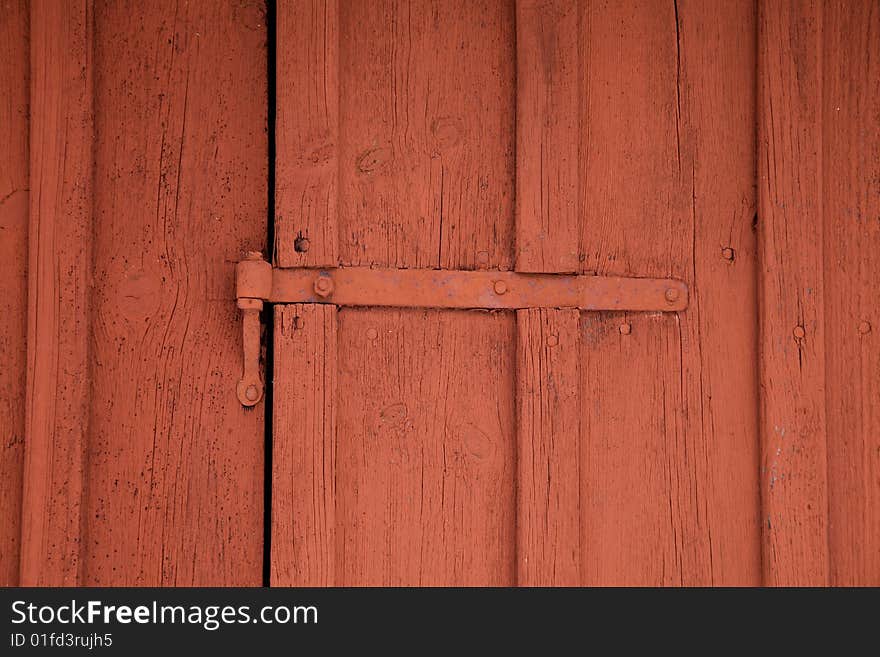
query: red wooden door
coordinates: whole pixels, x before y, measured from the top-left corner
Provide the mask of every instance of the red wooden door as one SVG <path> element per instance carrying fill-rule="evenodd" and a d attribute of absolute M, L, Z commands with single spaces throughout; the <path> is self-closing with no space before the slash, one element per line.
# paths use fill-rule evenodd
<path fill-rule="evenodd" d="M 279 9 L 276 225 L 276 261 L 283 266 L 357 266 L 541 272 L 679 278 L 691 286 L 686 313 L 596 313 L 543 307 L 513 312 L 336 309 L 306 305 L 275 309 L 272 582 L 287 584 L 750 584 L 761 582 L 758 455 L 755 194 L 755 14 L 751 4 L 558 2 L 300 3 Z"/>
<path fill-rule="evenodd" d="M 880 584 L 880 315 L 880 221 L 880 15 L 875 2 L 492 0 L 315 0 L 204 3 L 14 0 L 0 15 L 0 135 L 0 286 L 8 310 L 0 320 L 0 520 L 0 582 L 7 584 L 133 585 L 613 584 L 666 585 Z M 234 265 L 252 250 L 265 253 L 288 286 L 265 314 L 264 360 L 253 332 L 245 353 L 267 382 L 265 398 L 243 407 L 238 396 L 243 335 L 235 302 Z M 688 294 L 676 301 L 594 310 L 565 302 L 543 303 L 516 286 L 544 273 L 558 280 L 667 279 L 686 283 Z M 388 279 L 414 281 L 400 307 L 352 304 L 340 280 L 363 281 L 374 272 L 365 299 L 395 300 Z M 470 289 L 456 309 L 414 307 L 446 275 Z M 290 292 L 316 275 L 339 282 L 326 296 Z M 474 280 L 506 283 L 479 296 Z"/>

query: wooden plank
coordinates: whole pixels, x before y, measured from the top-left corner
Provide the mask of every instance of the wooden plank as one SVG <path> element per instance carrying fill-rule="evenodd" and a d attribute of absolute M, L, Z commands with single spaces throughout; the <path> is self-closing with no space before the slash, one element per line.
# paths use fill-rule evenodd
<path fill-rule="evenodd" d="M 91 51 L 93 6 L 91 0 L 66 3 L 39 1 L 31 3 L 30 26 L 31 105 L 30 110 L 30 188 L 28 320 L 28 364 L 26 418 L 26 448 L 23 495 L 20 584 L 24 586 L 71 586 L 80 583 L 82 570 L 85 464 L 90 415 L 92 357 L 90 335 L 92 308 L 90 284 L 93 248 L 92 163 L 93 120 Z"/>
<path fill-rule="evenodd" d="M 578 398 L 579 382 L 579 312 L 574 310 L 530 309 L 517 312 L 517 524 L 517 583 L 521 586 L 575 586 L 580 584 L 581 532 L 580 486 L 581 474 L 580 423 Z"/>
<path fill-rule="evenodd" d="M 29 61 L 28 3 L 23 0 L 14 0 L 4 3 L 0 24 L 0 86 L 4 91 L 4 98 L 0 105 L 0 142 L 4 145 L 0 160 L 0 293 L 4 306 L 0 319 L 0 350 L 3 366 L 0 370 L 0 586 L 17 586 L 19 578 L 19 562 L 22 479 L 24 452 L 26 389 L 21 383 L 26 380 L 27 277 L 28 185 L 28 143 Z"/>
<path fill-rule="evenodd" d="M 880 217 L 880 160 L 880 19 L 877 4 L 868 0 L 826 3 L 822 21 L 823 93 L 822 103 L 823 145 L 824 280 L 826 373 L 825 390 L 828 463 L 829 537 L 830 584 L 841 586 L 880 586 L 880 349 Z"/>
<path fill-rule="evenodd" d="M 277 4 L 276 106 L 276 186 L 275 201 L 276 235 L 275 251 L 278 264 L 283 267 L 310 266 L 336 266 L 338 259 L 337 181 L 339 173 L 339 0 L 306 0 Z"/>
<path fill-rule="evenodd" d="M 342 309 L 339 316 L 336 508 L 336 585 L 512 585 L 515 580 L 515 456 L 513 379 L 515 371 L 513 317 L 508 313 L 445 311 Z"/>
<path fill-rule="evenodd" d="M 579 27 L 578 4 L 576 0 L 516 0 L 517 113 L 516 118 L 516 270 L 535 272 L 574 272 L 579 270 L 580 179 L 578 167 L 580 86 Z"/>
<path fill-rule="evenodd" d="M 266 204 L 266 94 L 263 5 L 257 1 L 234 6 L 181 5 L 156 1 L 145 5 L 33 3 L 31 15 L 33 88 L 31 159 L 31 277 L 27 478 L 23 519 L 22 582 L 27 584 L 134 585 L 257 585 L 262 579 L 263 410 L 244 411 L 234 392 L 241 370 L 240 324 L 234 300 L 234 261 L 264 244 Z"/>
<path fill-rule="evenodd" d="M 335 584 L 511 584 L 515 580 L 514 419 L 514 324 L 512 314 L 345 308 L 338 311 L 338 376 L 334 546 L 329 529 L 321 535 L 325 546 L 317 548 L 318 532 L 304 542 L 312 556 L 302 566 L 274 562 L 273 581 L 327 581 L 331 576 Z M 386 1 L 347 4 L 339 16 L 339 68 L 338 211 L 340 264 L 392 268 L 511 269 L 513 259 L 514 99 L 514 10 L 512 3 L 490 0 L 407 5 Z M 276 406 L 274 421 L 287 428 L 297 421 L 289 408 Z M 278 445 L 291 444 L 293 428 L 274 434 Z M 295 349 L 278 335 L 276 353 Z M 288 558 L 297 555 L 295 523 Z"/>
<path fill-rule="evenodd" d="M 96 119 L 95 164 L 95 311 L 92 433 L 89 446 L 88 555 L 85 583 L 156 585 L 256 585 L 262 582 L 264 407 L 244 410 L 235 394 L 241 371 L 241 325 L 234 299 L 234 262 L 265 245 L 267 204 L 266 71 L 264 3 L 260 0 L 231 4 L 192 3 L 178 6 L 170 0 L 156 0 L 142 6 L 102 5 L 95 14 L 95 61 L 101 73 L 96 91 Z M 132 70 L 143 71 L 131 86 Z"/>
<path fill-rule="evenodd" d="M 340 262 L 345 265 L 458 269 L 512 268 L 515 136 L 515 108 L 514 7 L 504 0 L 451 0 L 438 3 L 412 3 L 404 7 L 394 0 L 348 3 L 340 16 L 340 121 L 339 182 Z"/>
<path fill-rule="evenodd" d="M 686 383 L 687 433 L 695 437 L 706 463 L 694 466 L 702 483 L 695 493 L 705 500 L 705 517 L 699 518 L 699 528 L 708 538 L 709 573 L 699 581 L 716 585 L 760 585 L 761 570 L 760 507 L 758 471 L 759 453 L 757 364 L 757 242 L 753 223 L 756 209 L 755 168 L 756 9 L 753 2 L 691 1 L 678 2 L 681 71 L 678 84 L 682 100 L 682 134 L 693 139 L 691 254 L 685 250 L 677 254 L 691 270 L 692 301 L 680 322 L 683 376 Z M 688 462 L 698 452 L 687 452 Z"/>
<path fill-rule="evenodd" d="M 829 581 L 826 410 L 824 255 L 823 242 L 822 79 L 822 6 L 815 3 L 793 4 L 763 2 L 760 9 L 759 32 L 759 236 L 761 253 L 760 272 L 762 488 L 764 545 L 764 578 L 767 585 L 826 585 Z"/>
<path fill-rule="evenodd" d="M 754 9 L 748 2 L 630 2 L 581 5 L 582 132 L 580 163 L 582 186 L 584 270 L 606 275 L 671 276 L 687 281 L 691 294 L 688 311 L 677 315 L 583 314 L 581 321 L 582 501 L 582 572 L 584 584 L 757 584 L 760 565 L 757 480 L 757 434 L 755 376 L 748 356 L 755 353 L 754 277 L 754 239 L 750 233 L 754 204 L 753 51 Z M 723 254 L 735 253 L 732 263 Z"/>
<path fill-rule="evenodd" d="M 335 307 L 310 304 L 278 305 L 275 310 L 274 408 L 272 477 L 273 489 L 271 552 L 271 584 L 275 586 L 333 586 L 336 582 L 336 463 L 337 327 Z"/>

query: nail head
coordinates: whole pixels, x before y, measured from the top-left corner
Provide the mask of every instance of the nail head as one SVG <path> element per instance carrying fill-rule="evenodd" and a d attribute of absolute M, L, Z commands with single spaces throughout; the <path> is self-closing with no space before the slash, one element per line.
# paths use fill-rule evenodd
<path fill-rule="evenodd" d="M 496 281 L 494 284 L 494 290 L 496 294 L 502 295 L 506 293 L 508 289 L 507 284 L 503 281 Z"/>
<path fill-rule="evenodd" d="M 794 328 L 793 333 L 794 337 L 798 339 L 803 339 L 805 336 L 805 330 L 803 326 L 799 325 Z"/>
<path fill-rule="evenodd" d="M 730 247 L 726 247 L 722 249 L 722 256 L 725 260 L 729 261 L 733 261 L 735 256 L 734 250 Z"/>
<path fill-rule="evenodd" d="M 859 326 L 859 333 L 864 335 L 870 333 L 872 329 L 870 322 L 866 321 L 862 321 Z"/>
<path fill-rule="evenodd" d="M 378 333 L 377 329 L 373 328 L 369 328 L 366 333 L 366 335 L 369 340 L 373 340 L 377 339 L 378 335 Z"/>
<path fill-rule="evenodd" d="M 623 335 L 629 335 L 631 332 L 631 324 L 629 323 L 622 323 L 619 328 L 619 332 Z"/>
<path fill-rule="evenodd" d="M 670 303 L 674 303 L 679 299 L 680 293 L 677 288 L 667 288 L 665 292 L 665 296 L 666 300 Z"/>
<path fill-rule="evenodd" d="M 558 341 L 558 336 L 554 335 L 550 335 L 549 337 L 548 335 L 546 342 L 549 347 L 553 347 L 557 345 L 559 340 Z"/>

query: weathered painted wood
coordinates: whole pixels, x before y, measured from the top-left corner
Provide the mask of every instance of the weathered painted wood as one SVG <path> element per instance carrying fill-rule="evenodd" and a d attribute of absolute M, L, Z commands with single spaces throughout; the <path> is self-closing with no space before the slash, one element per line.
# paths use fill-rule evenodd
<path fill-rule="evenodd" d="M 512 313 L 446 311 L 342 309 L 339 313 L 336 504 L 337 585 L 512 585 L 515 581 L 515 454 L 513 382 L 515 329 Z"/>
<path fill-rule="evenodd" d="M 87 444 L 90 428 L 91 380 L 94 365 L 91 335 L 94 302 L 91 285 L 94 234 L 92 190 L 93 106 L 93 73 L 92 60 L 94 7 L 91 0 L 66 3 L 37 0 L 30 5 L 30 197 L 28 283 L 28 348 L 25 463 L 22 507 L 20 583 L 25 586 L 70 586 L 82 583 L 84 540 L 83 526 Z"/>
<path fill-rule="evenodd" d="M 275 206 L 276 234 L 275 254 L 279 266 L 336 266 L 338 258 L 339 102 L 339 0 L 307 0 L 277 3 L 276 108 L 276 183 Z"/>
<path fill-rule="evenodd" d="M 823 172 L 825 331 L 829 521 L 830 583 L 839 586 L 880 586 L 880 400 L 880 213 L 880 40 L 880 12 L 875 1 L 827 2 L 823 19 Z"/>
<path fill-rule="evenodd" d="M 516 82 L 517 86 L 516 141 L 516 270 L 535 272 L 575 272 L 579 270 L 580 181 L 578 163 L 580 140 L 580 52 L 578 4 L 576 0 L 516 0 Z"/>
<path fill-rule="evenodd" d="M 761 463 L 762 515 L 765 585 L 824 585 L 829 583 L 826 388 L 826 323 L 823 263 L 825 259 L 823 239 L 823 147 L 821 95 L 824 75 L 822 54 L 823 20 L 821 4 L 762 2 L 759 10 L 759 155 L 760 315 L 761 337 L 760 367 L 762 456 Z"/>
<path fill-rule="evenodd" d="M 337 435 L 336 431 L 337 379 L 337 312 L 335 306 L 307 304 L 277 305 L 275 312 L 274 392 L 272 484 L 271 584 L 275 586 L 333 586 L 336 582 L 336 521 Z"/>
<path fill-rule="evenodd" d="M 176 5 L 158 0 L 138 5 L 36 2 L 32 6 L 31 237 L 27 462 L 23 525 L 22 582 L 27 584 L 146 585 L 257 585 L 262 577 L 263 410 L 244 411 L 234 392 L 241 370 L 240 326 L 234 299 L 233 263 L 265 242 L 267 158 L 264 6 L 256 1 L 234 6 Z"/>
<path fill-rule="evenodd" d="M 521 586 L 573 586 L 580 584 L 581 538 L 581 505 L 580 492 L 581 470 L 579 387 L 579 314 L 577 310 L 531 309 L 517 311 L 517 366 L 516 373 L 517 433 L 517 584 Z"/>
<path fill-rule="evenodd" d="M 756 392 L 751 354 L 755 353 L 753 193 L 754 131 L 754 7 L 749 3 L 693 2 L 664 3 L 648 1 L 580 5 L 582 126 L 581 152 L 583 269 L 601 274 L 682 277 L 692 289 L 689 310 L 674 317 L 645 314 L 582 314 L 581 357 L 583 564 L 583 584 L 753 584 L 759 581 L 760 558 L 758 516 Z"/>
<path fill-rule="evenodd" d="M 0 143 L 3 147 L 0 157 L 0 297 L 3 301 L 3 309 L 0 315 L 0 353 L 3 357 L 0 372 L 0 586 L 16 586 L 19 579 L 19 563 L 22 480 L 24 449 L 26 394 L 27 260 L 28 211 L 29 195 L 28 173 L 29 33 L 28 24 L 29 4 L 23 0 L 15 0 L 4 3 L 0 21 L 0 86 L 5 96 L 0 103 Z"/>
<path fill-rule="evenodd" d="M 347 3 L 340 15 L 340 92 L 339 195 L 340 257 L 342 264 L 459 269 L 512 268 L 515 136 L 514 4 L 500 0 L 455 0 L 402 6 L 394 0 Z"/>

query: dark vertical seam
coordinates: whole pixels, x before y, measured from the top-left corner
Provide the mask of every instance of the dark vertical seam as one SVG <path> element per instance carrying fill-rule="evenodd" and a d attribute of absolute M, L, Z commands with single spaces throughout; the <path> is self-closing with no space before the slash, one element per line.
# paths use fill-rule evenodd
<path fill-rule="evenodd" d="M 265 385 L 264 410 L 263 540 L 262 561 L 262 585 L 267 588 L 271 583 L 271 564 L 273 457 L 273 415 L 274 399 L 273 390 L 274 368 L 274 316 L 272 304 L 266 304 L 263 313 L 263 321 L 265 325 Z M 266 25 L 267 89 L 267 202 L 266 241 L 269 262 L 275 263 L 275 237 L 274 206 L 276 184 L 275 171 L 276 142 L 275 138 L 276 116 L 276 0 L 266 0 L 265 21 Z"/>

